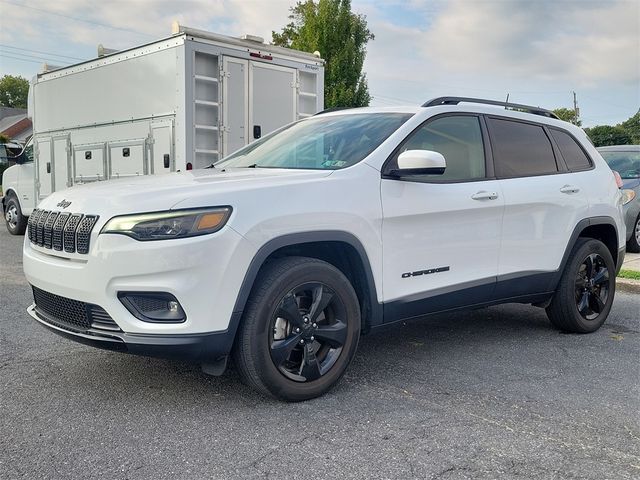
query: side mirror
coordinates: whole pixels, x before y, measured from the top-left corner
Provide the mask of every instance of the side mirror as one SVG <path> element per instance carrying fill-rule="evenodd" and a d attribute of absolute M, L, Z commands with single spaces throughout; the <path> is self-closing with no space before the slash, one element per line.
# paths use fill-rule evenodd
<path fill-rule="evenodd" d="M 446 161 L 443 155 L 435 151 L 423 150 L 407 150 L 399 155 L 397 161 L 398 165 L 397 169 L 392 170 L 391 174 L 394 176 L 420 175 L 442 175 L 446 168 Z"/>

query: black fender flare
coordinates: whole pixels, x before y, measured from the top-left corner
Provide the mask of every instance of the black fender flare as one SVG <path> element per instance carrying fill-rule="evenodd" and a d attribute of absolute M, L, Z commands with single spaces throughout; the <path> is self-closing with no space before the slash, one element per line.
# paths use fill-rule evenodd
<path fill-rule="evenodd" d="M 263 245 L 254 256 L 246 272 L 235 302 L 232 318 L 228 331 L 235 336 L 241 317 L 254 284 L 261 268 L 268 257 L 281 248 L 308 243 L 331 242 L 339 242 L 348 244 L 356 251 L 360 258 L 365 272 L 365 280 L 369 293 L 369 302 L 371 307 L 369 327 L 382 324 L 382 306 L 378 301 L 375 281 L 368 256 L 360 240 L 351 233 L 344 231 L 313 231 L 289 234 L 274 238 Z"/>

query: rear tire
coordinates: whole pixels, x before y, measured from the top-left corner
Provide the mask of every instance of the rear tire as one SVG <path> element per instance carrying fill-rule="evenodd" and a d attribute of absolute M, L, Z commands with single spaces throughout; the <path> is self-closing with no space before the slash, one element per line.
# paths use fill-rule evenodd
<path fill-rule="evenodd" d="M 7 199 L 4 213 L 6 226 L 10 234 L 15 235 L 24 235 L 27 226 L 28 217 L 23 216 L 19 203 L 14 194 L 10 194 Z"/>
<path fill-rule="evenodd" d="M 633 231 L 631 237 L 627 243 L 627 251 L 634 253 L 640 253 L 640 213 L 636 220 Z"/>
<path fill-rule="evenodd" d="M 282 400 L 294 402 L 310 399 L 326 393 L 341 378 L 355 353 L 359 339 L 361 318 L 358 298 L 350 282 L 340 271 L 330 264 L 316 259 L 300 257 L 289 257 L 271 261 L 262 270 L 257 279 L 247 303 L 233 353 L 234 362 L 244 382 L 259 391 Z"/>
<path fill-rule="evenodd" d="M 580 238 L 572 250 L 553 298 L 546 310 L 548 318 L 555 327 L 563 331 L 577 333 L 590 333 L 596 331 L 605 321 L 611 309 L 615 293 L 615 281 L 616 269 L 611 253 L 605 245 L 598 240 L 586 238 Z"/>

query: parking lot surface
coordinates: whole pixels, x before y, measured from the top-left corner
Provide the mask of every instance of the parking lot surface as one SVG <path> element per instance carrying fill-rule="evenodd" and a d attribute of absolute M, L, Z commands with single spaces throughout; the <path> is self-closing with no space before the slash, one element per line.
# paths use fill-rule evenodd
<path fill-rule="evenodd" d="M 24 312 L 31 301 L 31 293 L 21 271 L 21 238 L 13 237 L 0 230 L 0 478 L 95 478 L 140 479 L 191 478 L 487 478 L 640 479 L 640 296 L 619 291 L 609 320 L 601 330 L 591 335 L 564 335 L 550 328 L 543 310 L 531 306 L 509 305 L 435 316 L 362 338 L 356 358 L 342 382 L 325 397 L 299 404 L 286 404 L 262 397 L 240 383 L 233 370 L 220 377 L 208 377 L 193 365 L 106 352 L 70 342 L 43 329 Z"/>

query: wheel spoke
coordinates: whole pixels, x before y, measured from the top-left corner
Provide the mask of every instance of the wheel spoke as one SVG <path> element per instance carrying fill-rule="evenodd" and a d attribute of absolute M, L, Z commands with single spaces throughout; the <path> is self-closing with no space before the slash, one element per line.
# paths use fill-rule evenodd
<path fill-rule="evenodd" d="M 588 308 L 589 304 L 589 292 L 584 292 L 577 305 L 578 310 L 581 314 L 586 315 L 586 309 Z"/>
<path fill-rule="evenodd" d="M 296 334 L 289 337 L 283 340 L 278 340 L 273 342 L 271 346 L 271 356 L 274 363 L 279 366 L 287 360 L 295 346 L 299 343 L 300 335 Z"/>
<path fill-rule="evenodd" d="M 600 314 L 604 309 L 605 305 L 604 303 L 598 294 L 592 293 L 589 297 L 589 309 L 590 307 L 593 312 Z"/>
<path fill-rule="evenodd" d="M 595 274 L 594 279 L 594 284 L 596 285 L 600 285 L 606 283 L 608 283 L 609 279 L 609 273 L 607 268 L 604 267 L 601 269 Z"/>
<path fill-rule="evenodd" d="M 297 303 L 293 294 L 291 294 L 284 298 L 280 305 L 278 309 L 277 315 L 292 323 L 297 326 L 302 326 L 303 322 L 299 307 Z"/>
<path fill-rule="evenodd" d="M 586 268 L 586 276 L 589 280 L 590 279 L 594 276 L 593 275 L 594 266 L 592 256 L 594 255 L 589 255 L 585 260 L 584 264 Z"/>
<path fill-rule="evenodd" d="M 306 381 L 311 381 L 315 380 L 321 376 L 320 364 L 313 349 L 312 345 L 306 344 L 304 350 L 304 358 L 302 363 L 301 370 L 300 374 L 304 377 Z"/>
<path fill-rule="evenodd" d="M 326 341 L 332 348 L 339 348 L 345 344 L 347 335 L 347 324 L 338 320 L 337 323 L 330 325 L 320 325 L 319 324 L 314 336 L 318 339 Z"/>
<path fill-rule="evenodd" d="M 318 285 L 313 291 L 312 304 L 309 311 L 309 317 L 312 322 L 316 321 L 319 316 L 327 307 L 331 301 L 334 295 L 332 291 L 322 285 Z"/>

